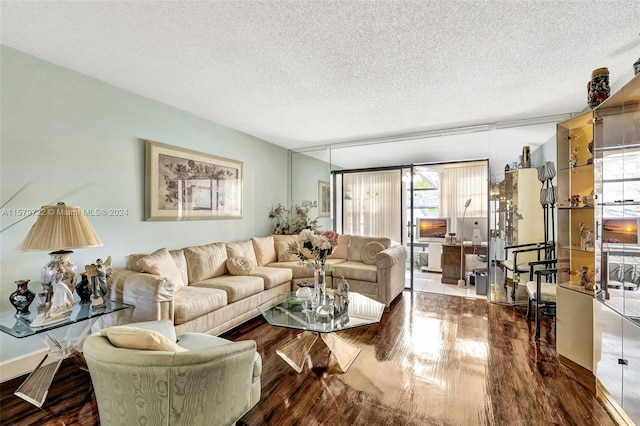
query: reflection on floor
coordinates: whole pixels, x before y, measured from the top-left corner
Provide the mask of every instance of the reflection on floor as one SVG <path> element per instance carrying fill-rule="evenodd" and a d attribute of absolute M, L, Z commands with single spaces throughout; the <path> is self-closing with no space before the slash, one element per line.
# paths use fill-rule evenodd
<path fill-rule="evenodd" d="M 459 287 L 455 284 L 446 284 L 441 282 L 442 275 L 439 273 L 424 272 L 414 271 L 414 291 L 434 293 L 473 298 L 486 299 L 487 295 L 477 295 L 475 286 Z M 407 282 L 409 282 L 409 273 L 407 270 Z"/>
<path fill-rule="evenodd" d="M 495 268 L 494 276 L 492 280 L 488 285 L 489 296 L 476 294 L 476 288 L 472 284 L 464 288 L 458 287 L 457 284 L 446 284 L 441 282 L 441 273 L 422 272 L 414 269 L 414 291 L 442 294 L 483 299 L 486 299 L 494 303 L 510 305 L 526 305 L 528 299 L 523 279 L 522 285 L 518 285 L 516 289 L 515 298 L 512 297 L 512 284 L 510 279 L 506 288 L 504 285 L 501 268 Z M 410 275 L 408 270 L 406 273 L 407 286 L 409 285 Z"/>

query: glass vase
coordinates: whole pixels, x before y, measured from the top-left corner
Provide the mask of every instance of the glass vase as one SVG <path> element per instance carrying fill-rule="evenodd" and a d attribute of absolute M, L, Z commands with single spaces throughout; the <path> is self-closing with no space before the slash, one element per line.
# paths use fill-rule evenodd
<path fill-rule="evenodd" d="M 326 286 L 325 267 L 322 265 L 317 267 L 314 273 L 316 294 L 316 298 L 319 306 L 325 303 L 326 295 Z"/>

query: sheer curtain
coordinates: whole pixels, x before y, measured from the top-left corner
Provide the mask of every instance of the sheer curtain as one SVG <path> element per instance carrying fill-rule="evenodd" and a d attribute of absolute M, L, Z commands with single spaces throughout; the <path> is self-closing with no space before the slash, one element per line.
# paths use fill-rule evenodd
<path fill-rule="evenodd" d="M 457 218 L 463 216 L 465 203 L 468 198 L 472 200 L 466 212 L 466 217 L 488 217 L 488 165 L 466 166 L 460 165 L 460 166 L 444 168 L 441 173 L 440 180 L 441 208 L 441 216 L 446 217 Z M 451 221 L 452 232 L 458 232 L 455 221 Z"/>
<path fill-rule="evenodd" d="M 384 171 L 346 174 L 343 177 L 344 193 L 343 201 L 344 209 L 344 233 L 367 236 L 388 237 L 398 242 L 402 241 L 402 187 L 401 170 Z"/>

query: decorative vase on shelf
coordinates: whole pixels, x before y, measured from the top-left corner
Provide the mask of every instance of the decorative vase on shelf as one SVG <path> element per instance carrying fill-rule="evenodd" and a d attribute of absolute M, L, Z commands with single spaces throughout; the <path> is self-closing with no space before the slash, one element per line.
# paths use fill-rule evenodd
<path fill-rule="evenodd" d="M 17 289 L 9 296 L 9 300 L 16 310 L 15 317 L 21 317 L 30 314 L 29 307 L 35 298 L 35 294 L 28 288 L 28 284 L 30 280 L 26 279 L 16 281 Z"/>
<path fill-rule="evenodd" d="M 530 147 L 528 146 L 523 146 L 522 153 L 522 168 L 531 168 L 531 164 Z"/>
<path fill-rule="evenodd" d="M 325 266 L 321 265 L 316 268 L 314 273 L 316 293 L 316 297 L 319 305 L 324 304 L 326 293 L 326 285 Z"/>
<path fill-rule="evenodd" d="M 640 74 L 640 57 L 634 64 L 634 75 L 636 75 Z"/>
<path fill-rule="evenodd" d="M 588 104 L 590 108 L 594 108 L 608 98 L 610 94 L 609 77 L 609 71 L 607 67 L 595 69 L 592 73 L 592 77 L 587 86 L 588 96 Z"/>

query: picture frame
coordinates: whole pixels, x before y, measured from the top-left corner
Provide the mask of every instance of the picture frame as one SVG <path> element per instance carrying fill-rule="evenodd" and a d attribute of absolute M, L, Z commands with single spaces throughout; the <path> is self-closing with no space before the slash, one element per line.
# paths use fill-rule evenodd
<path fill-rule="evenodd" d="M 319 215 L 317 216 L 322 218 L 326 217 L 330 217 L 331 209 L 331 199 L 330 186 L 328 182 L 323 181 L 319 180 L 318 183 L 318 209 Z"/>
<path fill-rule="evenodd" d="M 150 221 L 203 220 L 212 219 L 233 219 L 242 218 L 242 186 L 243 166 L 242 162 L 145 139 L 145 220 Z"/>

